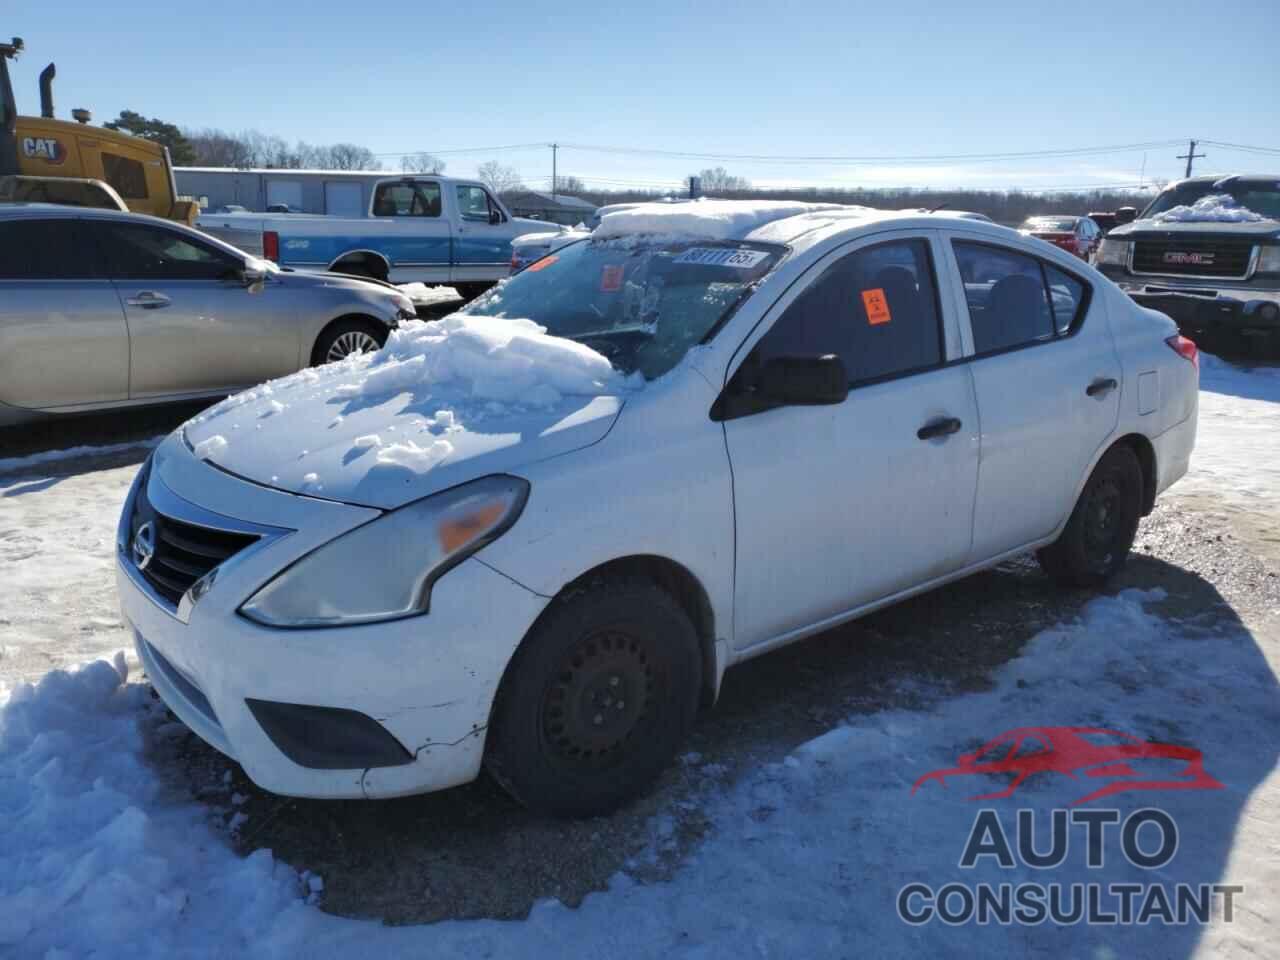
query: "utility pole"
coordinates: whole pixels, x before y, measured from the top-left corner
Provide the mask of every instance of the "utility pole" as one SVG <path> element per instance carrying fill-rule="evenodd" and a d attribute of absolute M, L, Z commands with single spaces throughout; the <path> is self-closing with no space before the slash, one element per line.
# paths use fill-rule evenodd
<path fill-rule="evenodd" d="M 1184 155 L 1177 155 L 1176 159 L 1187 159 L 1185 177 L 1190 179 L 1192 172 L 1192 164 L 1194 159 L 1206 157 L 1204 153 L 1196 154 L 1195 149 L 1197 144 L 1197 140 L 1190 140 L 1188 154 Z"/>
<path fill-rule="evenodd" d="M 553 173 L 551 187 L 551 195 L 553 200 L 555 199 L 557 186 L 557 160 L 558 144 L 552 142 L 551 146 L 553 157 Z"/>

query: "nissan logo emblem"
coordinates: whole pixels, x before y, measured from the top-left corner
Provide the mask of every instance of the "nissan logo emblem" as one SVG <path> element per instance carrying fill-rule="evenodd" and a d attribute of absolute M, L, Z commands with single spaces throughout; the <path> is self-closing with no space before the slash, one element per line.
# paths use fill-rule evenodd
<path fill-rule="evenodd" d="M 155 551 L 155 532 L 152 522 L 143 522 L 134 535 L 131 545 L 131 553 L 134 562 L 139 571 L 145 570 L 153 558 Z"/>

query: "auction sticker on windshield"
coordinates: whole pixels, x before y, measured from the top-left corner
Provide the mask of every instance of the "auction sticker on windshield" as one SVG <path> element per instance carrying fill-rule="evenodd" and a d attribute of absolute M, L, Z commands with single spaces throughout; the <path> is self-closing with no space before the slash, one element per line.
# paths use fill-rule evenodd
<path fill-rule="evenodd" d="M 711 248 L 699 248 L 695 247 L 685 251 L 673 260 L 676 264 L 697 264 L 715 266 L 724 266 L 745 269 L 753 268 L 769 256 L 768 252 L 753 250 L 717 247 Z"/>

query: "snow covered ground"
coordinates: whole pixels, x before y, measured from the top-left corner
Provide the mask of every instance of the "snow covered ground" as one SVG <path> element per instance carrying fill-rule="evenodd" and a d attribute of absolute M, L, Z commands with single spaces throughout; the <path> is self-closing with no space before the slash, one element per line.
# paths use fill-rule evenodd
<path fill-rule="evenodd" d="M 667 883 L 639 884 L 623 875 L 575 909 L 544 901 L 522 922 L 474 921 L 394 928 L 329 916 L 312 904 L 323 885 L 261 850 L 242 859 L 226 843 L 221 808 L 175 794 L 154 766 L 157 744 L 179 734 L 140 677 L 117 614 L 110 574 L 115 519 L 134 466 L 69 475 L 54 461 L 0 469 L 0 704 L 0 796 L 0 956 L 510 956 L 614 955 L 623 957 L 1008 955 L 1097 957 L 1277 954 L 1280 880 L 1280 698 L 1276 685 L 1278 631 L 1254 632 L 1221 610 L 1180 618 L 1157 590 L 1092 600 L 1079 618 L 1044 631 L 993 676 L 990 690 L 942 699 L 933 708 L 853 717 L 789 756 L 724 789 L 709 771 L 704 803 L 711 834 Z M 1076 725 L 1114 728 L 1147 739 L 1197 748 L 1222 790 L 1127 793 L 1090 806 L 1130 812 L 1147 805 L 1167 811 L 1180 829 L 1177 855 L 1157 871 L 1130 866 L 1112 835 L 1103 869 L 1088 869 L 1078 835 L 1063 865 L 1049 871 L 984 863 L 969 871 L 956 866 L 978 809 L 997 808 L 1011 834 L 1015 809 L 1035 808 L 1038 828 L 1091 789 L 1065 776 L 1037 776 L 1006 801 L 969 802 L 971 794 L 1000 789 L 1005 782 L 930 784 L 912 796 L 914 780 L 1014 727 Z M 904 923 L 894 907 L 907 884 L 1095 882 L 1240 884 L 1231 923 L 1115 926 Z M 1170 494 L 1197 509 L 1215 510 L 1265 547 L 1280 529 L 1280 370 L 1243 371 L 1205 356 L 1198 445 L 1192 472 Z M 671 840 L 660 821 L 654 824 L 654 853 Z"/>

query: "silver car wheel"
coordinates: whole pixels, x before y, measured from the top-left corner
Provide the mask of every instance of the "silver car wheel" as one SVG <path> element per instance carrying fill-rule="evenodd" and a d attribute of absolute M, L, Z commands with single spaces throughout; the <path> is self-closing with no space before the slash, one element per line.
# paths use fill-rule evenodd
<path fill-rule="evenodd" d="M 348 331 L 337 337 L 329 348 L 325 358 L 326 363 L 341 360 L 350 355 L 357 352 L 366 353 L 374 352 L 380 349 L 380 343 L 370 334 L 363 331 Z"/>

